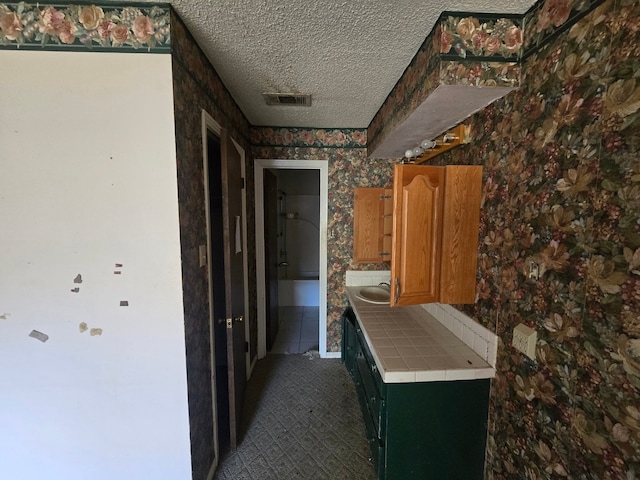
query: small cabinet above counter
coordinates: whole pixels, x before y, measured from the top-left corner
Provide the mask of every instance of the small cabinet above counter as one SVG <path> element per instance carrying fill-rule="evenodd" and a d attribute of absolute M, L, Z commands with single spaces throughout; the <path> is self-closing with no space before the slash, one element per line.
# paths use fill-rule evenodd
<path fill-rule="evenodd" d="M 373 188 L 355 188 L 354 193 L 354 263 L 391 263 L 391 306 L 403 306 L 436 302 L 451 304 L 475 303 L 475 296 L 481 198 L 482 194 L 482 166 L 429 166 L 397 163 L 394 167 L 393 189 Z"/>
<path fill-rule="evenodd" d="M 394 169 L 393 202 L 393 230 L 391 264 L 391 306 L 399 306 L 437 302 L 451 304 L 475 303 L 475 294 L 482 187 L 482 166 L 448 166 L 444 167 L 395 164 Z"/>
<path fill-rule="evenodd" d="M 357 263 L 376 263 L 389 262 L 391 257 L 392 225 L 392 190 L 383 188 L 355 188 L 354 193 L 354 241 L 353 260 Z"/>

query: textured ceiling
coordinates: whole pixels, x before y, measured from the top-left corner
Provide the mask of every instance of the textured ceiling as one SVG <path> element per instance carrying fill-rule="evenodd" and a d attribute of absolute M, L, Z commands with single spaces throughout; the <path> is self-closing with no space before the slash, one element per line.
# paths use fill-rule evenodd
<path fill-rule="evenodd" d="M 531 0 L 465 0 L 457 1 L 433 0 L 297 0 L 174 0 L 172 4 L 210 60 L 237 103 L 252 125 L 330 128 L 366 128 L 409 63 L 443 11 L 510 13 L 525 13 L 535 2 Z M 261 94 L 266 93 L 309 93 L 313 95 L 312 107 L 267 106 Z"/>

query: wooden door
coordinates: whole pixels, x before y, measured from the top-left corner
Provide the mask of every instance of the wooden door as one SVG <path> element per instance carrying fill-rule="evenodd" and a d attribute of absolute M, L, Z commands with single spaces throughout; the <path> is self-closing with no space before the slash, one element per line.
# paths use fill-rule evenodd
<path fill-rule="evenodd" d="M 278 213 L 278 202 L 277 177 L 271 172 L 265 169 L 264 174 L 264 200 L 265 262 L 266 320 L 266 347 L 269 352 L 271 350 L 279 329 L 278 306 L 278 226 L 279 222 Z"/>
<path fill-rule="evenodd" d="M 244 313 L 244 281 L 242 239 L 242 193 L 244 182 L 241 172 L 241 156 L 224 128 L 221 134 L 221 165 L 222 199 L 224 267 L 225 283 L 225 315 L 228 370 L 229 402 L 230 448 L 235 449 L 238 441 L 238 427 L 240 423 L 246 380 L 245 336 Z"/>
<path fill-rule="evenodd" d="M 354 249 L 353 258 L 354 262 L 363 263 L 377 263 L 383 261 L 384 198 L 385 190 L 382 188 L 354 188 Z"/>
<path fill-rule="evenodd" d="M 392 256 L 391 261 L 391 277 L 392 283 L 390 305 L 397 306 L 436 302 L 438 297 L 441 241 L 441 232 L 445 170 L 441 167 L 395 164 L 394 169 Z"/>

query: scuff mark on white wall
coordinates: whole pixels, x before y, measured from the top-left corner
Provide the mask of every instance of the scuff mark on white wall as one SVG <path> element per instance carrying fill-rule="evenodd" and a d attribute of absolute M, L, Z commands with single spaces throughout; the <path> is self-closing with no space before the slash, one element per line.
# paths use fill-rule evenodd
<path fill-rule="evenodd" d="M 36 339 L 44 343 L 49 339 L 48 335 L 43 333 L 36 330 L 32 330 L 28 336 Z"/>

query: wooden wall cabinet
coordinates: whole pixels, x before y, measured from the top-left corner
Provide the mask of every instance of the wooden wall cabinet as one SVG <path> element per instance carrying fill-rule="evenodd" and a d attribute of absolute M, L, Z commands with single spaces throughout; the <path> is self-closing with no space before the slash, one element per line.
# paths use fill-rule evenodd
<path fill-rule="evenodd" d="M 396 164 L 394 168 L 391 273 L 391 306 L 400 306 L 436 302 L 452 304 L 475 303 L 475 295 L 482 181 L 482 166 L 448 166 L 444 167 L 403 164 Z"/>
<path fill-rule="evenodd" d="M 392 235 L 392 190 L 381 188 L 355 188 L 354 193 L 354 251 L 353 260 L 357 263 L 376 263 L 389 262 L 391 257 Z"/>

